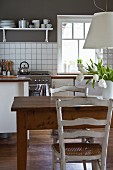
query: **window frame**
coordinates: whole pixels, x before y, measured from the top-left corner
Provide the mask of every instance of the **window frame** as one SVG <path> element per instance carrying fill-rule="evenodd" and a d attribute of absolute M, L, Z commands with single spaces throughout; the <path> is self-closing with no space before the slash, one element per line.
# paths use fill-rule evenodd
<path fill-rule="evenodd" d="M 57 59 L 57 73 L 61 73 L 65 72 L 63 70 L 62 55 L 62 22 L 89 22 L 91 23 L 93 15 L 57 15 L 57 42 L 58 46 Z"/>

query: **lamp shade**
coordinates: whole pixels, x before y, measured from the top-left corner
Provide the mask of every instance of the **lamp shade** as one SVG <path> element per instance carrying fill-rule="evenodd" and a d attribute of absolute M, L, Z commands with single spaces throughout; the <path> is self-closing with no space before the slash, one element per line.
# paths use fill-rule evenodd
<path fill-rule="evenodd" d="M 91 25 L 89 29 L 89 31 L 87 35 L 87 37 L 85 41 L 83 49 L 84 48 L 95 49 L 99 48 L 97 49 L 104 48 L 113 48 L 113 12 L 101 12 L 99 13 L 95 13 L 92 19 Z"/>

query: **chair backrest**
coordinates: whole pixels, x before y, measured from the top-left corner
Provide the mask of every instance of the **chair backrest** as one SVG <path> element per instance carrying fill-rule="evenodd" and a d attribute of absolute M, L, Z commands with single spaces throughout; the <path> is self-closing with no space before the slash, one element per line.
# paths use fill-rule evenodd
<path fill-rule="evenodd" d="M 78 88 L 80 87 L 73 86 L 69 85 L 71 86 L 63 86 L 56 88 L 50 88 L 50 95 L 53 96 L 53 94 L 60 92 L 67 92 L 65 91 L 71 92 L 75 92 L 73 93 L 78 92 L 79 92 L 83 94 L 83 96 L 88 96 L 88 87 L 84 87 Z"/>
<path fill-rule="evenodd" d="M 64 152 L 65 154 L 65 150 L 64 139 L 66 138 L 70 139 L 68 138 L 86 137 L 103 138 L 102 141 L 102 154 L 105 159 L 106 159 L 107 154 L 107 150 L 109 134 L 110 126 L 112 115 L 112 107 L 113 101 L 112 99 L 108 100 L 103 99 L 99 99 L 95 97 L 73 97 L 75 98 L 57 99 L 56 103 L 57 115 L 58 124 L 59 140 L 59 144 L 63 154 Z M 63 109 L 63 108 L 68 107 L 85 107 L 86 110 L 86 106 L 89 107 L 96 106 L 100 106 L 105 108 L 106 105 L 107 109 L 108 107 L 106 117 L 104 120 L 99 119 L 95 119 L 90 116 L 90 112 L 89 114 L 89 117 L 78 118 L 73 120 L 64 120 L 62 116 L 62 111 L 64 116 L 65 113 Z M 74 131 L 64 131 L 64 127 L 74 126 L 81 126 L 85 124 L 86 128 L 82 130 L 81 129 L 81 128 L 76 131 L 72 132 Z M 96 127 L 97 126 L 101 127 L 100 126 L 104 127 L 104 131 L 101 131 L 99 128 L 98 131 L 93 128 Z M 92 129 L 88 130 L 85 129 L 91 124 L 93 127 Z M 99 109 L 99 107 L 96 108 Z"/>

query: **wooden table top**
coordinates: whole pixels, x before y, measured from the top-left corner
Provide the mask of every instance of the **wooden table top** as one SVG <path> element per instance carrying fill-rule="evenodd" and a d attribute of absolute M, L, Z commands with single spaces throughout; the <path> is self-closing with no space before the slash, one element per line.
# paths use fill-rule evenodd
<path fill-rule="evenodd" d="M 28 110 L 32 109 L 31 110 L 35 109 L 39 109 L 43 108 L 48 109 L 56 108 L 55 102 L 57 98 L 66 98 L 66 97 L 56 96 L 23 96 L 23 97 L 21 96 L 19 97 L 14 97 L 14 99 L 11 109 L 11 111 L 15 111 L 23 109 L 30 109 Z M 69 98 L 74 98 L 72 97 L 68 97 Z M 96 106 L 91 106 L 94 107 Z"/>
<path fill-rule="evenodd" d="M 57 107 L 55 105 L 55 100 L 60 97 L 54 96 L 38 96 L 40 97 L 36 96 L 25 96 L 27 97 L 23 96 L 25 97 L 14 97 L 14 102 L 13 102 L 11 110 L 13 111 L 17 111 L 18 109 L 22 110 L 20 109 L 32 109 L 47 108 L 45 109 L 50 108 L 48 109 L 53 108 Z"/>

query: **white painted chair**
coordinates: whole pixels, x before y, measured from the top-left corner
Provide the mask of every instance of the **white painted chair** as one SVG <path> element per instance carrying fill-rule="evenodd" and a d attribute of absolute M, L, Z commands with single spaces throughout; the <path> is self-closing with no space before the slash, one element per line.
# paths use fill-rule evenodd
<path fill-rule="evenodd" d="M 57 99 L 56 104 L 57 113 L 58 127 L 59 139 L 59 143 L 55 144 L 52 145 L 53 152 L 58 159 L 59 157 L 60 163 L 60 170 L 66 170 L 66 163 L 69 162 L 87 162 L 91 161 L 95 167 L 94 166 L 92 167 L 96 170 L 100 169 L 101 170 L 106 170 L 106 165 L 107 151 L 109 135 L 111 121 L 112 115 L 112 110 L 113 100 L 111 99 L 109 100 L 99 99 L 95 97 L 76 97 L 72 99 Z M 62 108 L 67 107 L 78 107 L 78 106 L 82 107 L 86 106 L 91 107 L 91 105 L 96 106 L 100 106 L 104 107 L 106 106 L 108 108 L 105 120 L 97 119 L 92 118 L 89 113 L 89 117 L 78 118 L 73 120 L 63 120 L 62 114 Z M 96 142 L 94 143 L 65 143 L 64 139 L 67 138 L 76 138 L 78 137 L 90 137 L 95 139 L 98 138 L 102 138 L 101 143 Z M 81 128 L 74 132 L 65 132 L 64 129 L 65 126 L 69 126 L 73 127 L 81 125 L 89 126 L 87 125 L 93 125 L 93 128 L 88 131 L 85 129 L 81 130 Z M 94 128 L 97 126 L 102 126 L 103 130 L 103 131 L 98 128 Z M 54 166 L 54 170 L 55 170 L 55 164 Z M 66 113 L 64 112 L 63 112 L 64 115 Z M 99 140 L 94 140 L 97 141 Z"/>
<path fill-rule="evenodd" d="M 73 86 L 69 85 L 71 86 L 67 85 L 69 86 L 63 86 L 56 88 L 50 88 L 50 95 L 53 96 L 53 95 L 58 93 L 61 92 L 73 92 L 73 96 L 77 94 L 74 93 L 79 92 L 81 94 L 83 95 L 81 96 L 88 96 L 88 88 L 87 87 L 83 87 L 79 88 L 80 87 Z M 58 131 L 56 130 L 52 130 L 52 134 L 51 135 L 53 139 L 53 143 L 57 143 L 58 139 Z"/>
<path fill-rule="evenodd" d="M 76 93 L 79 93 L 79 95 L 86 96 L 88 96 L 88 88 L 86 87 L 79 87 L 73 86 L 69 85 L 71 86 L 67 85 L 69 86 L 63 86 L 56 88 L 50 88 L 50 95 L 53 96 L 54 94 L 58 94 L 60 92 L 64 92 L 62 94 L 65 92 L 73 92 L 73 96 L 76 96 Z M 57 143 L 58 141 L 58 130 L 52 130 L 52 132 L 51 136 L 53 139 L 53 144 Z M 89 142 L 93 141 L 93 138 L 79 138 L 83 141 L 81 142 Z M 66 131 L 70 131 L 71 130 L 72 132 L 72 129 L 66 129 Z M 54 169 L 54 164 L 52 164 L 52 169 Z M 86 164 L 84 164 L 84 169 L 86 169 Z M 56 163 L 60 161 L 56 159 Z M 53 159 L 55 159 L 54 157 Z"/>

